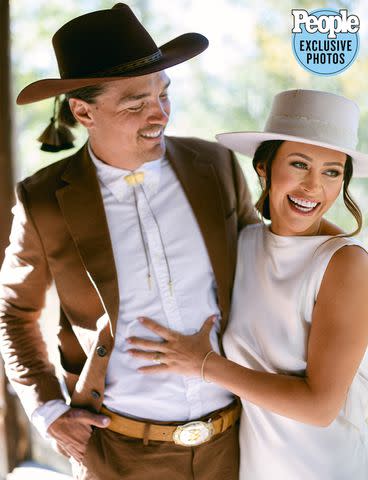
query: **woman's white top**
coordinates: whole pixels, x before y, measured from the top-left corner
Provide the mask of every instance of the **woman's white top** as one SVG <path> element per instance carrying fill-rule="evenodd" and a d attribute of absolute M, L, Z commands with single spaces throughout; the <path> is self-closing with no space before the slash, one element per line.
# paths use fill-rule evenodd
<path fill-rule="evenodd" d="M 306 368 L 308 338 L 312 320 L 313 309 L 325 271 L 332 256 L 340 248 L 347 245 L 360 245 L 357 241 L 350 238 L 322 236 L 279 236 L 274 234 L 263 223 L 247 227 L 240 233 L 237 266 L 230 321 L 223 340 L 225 352 L 228 358 L 241 365 L 260 371 L 292 375 L 304 375 Z M 368 354 L 366 353 L 347 395 L 346 401 L 337 418 L 327 427 L 319 427 L 302 423 L 274 413 L 242 399 L 243 407 L 240 431 L 241 461 L 239 480 L 368 480 Z M 338 375 L 338 371 L 332 371 L 330 375 Z"/>

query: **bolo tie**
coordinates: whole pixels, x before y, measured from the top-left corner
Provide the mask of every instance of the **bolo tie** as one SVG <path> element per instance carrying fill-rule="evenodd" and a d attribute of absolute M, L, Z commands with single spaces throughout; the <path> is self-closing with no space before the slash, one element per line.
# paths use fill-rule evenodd
<path fill-rule="evenodd" d="M 139 171 L 137 172 L 133 172 L 124 177 L 124 179 L 128 185 L 132 187 L 139 228 L 141 238 L 144 250 L 147 270 L 147 280 L 149 289 L 151 289 L 152 283 L 151 265 L 149 259 L 149 248 L 144 238 L 142 221 L 139 212 L 136 188 L 140 188 L 144 196 L 149 209 L 158 231 L 166 265 L 168 276 L 168 285 L 170 293 L 172 296 L 173 285 L 171 272 L 161 232 L 157 219 L 152 209 L 144 188 L 143 189 L 144 176 L 144 172 Z"/>

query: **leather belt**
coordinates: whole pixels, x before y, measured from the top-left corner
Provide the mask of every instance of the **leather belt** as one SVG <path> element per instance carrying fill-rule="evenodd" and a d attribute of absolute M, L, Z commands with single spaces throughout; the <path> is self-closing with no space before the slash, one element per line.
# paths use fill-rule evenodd
<path fill-rule="evenodd" d="M 193 421 L 183 424 L 160 424 L 137 420 L 119 415 L 102 406 L 100 413 L 110 417 L 111 421 L 107 428 L 123 435 L 143 440 L 146 445 L 149 440 L 171 442 L 185 446 L 194 446 L 199 445 L 208 441 L 214 436 L 222 433 L 236 423 L 240 416 L 240 405 L 237 400 L 225 408 L 214 412 L 208 415 L 201 420 Z"/>

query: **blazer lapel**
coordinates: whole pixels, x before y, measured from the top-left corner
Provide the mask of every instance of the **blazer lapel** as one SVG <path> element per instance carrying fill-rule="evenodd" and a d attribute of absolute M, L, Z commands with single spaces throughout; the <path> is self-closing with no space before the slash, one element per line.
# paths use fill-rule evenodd
<path fill-rule="evenodd" d="M 222 314 L 226 316 L 229 310 L 230 292 L 227 251 L 227 240 L 225 218 L 225 211 L 222 199 L 219 181 L 213 165 L 199 153 L 178 142 L 173 139 L 167 138 L 167 156 L 185 192 L 196 218 L 202 234 L 214 272 L 217 284 L 218 301 Z"/>
<path fill-rule="evenodd" d="M 109 232 L 102 199 L 94 166 L 89 156 L 87 146 L 75 155 L 61 177 L 66 182 L 65 186 L 56 191 L 58 202 L 68 228 L 77 247 L 82 261 L 94 287 L 110 320 L 111 335 L 114 335 L 118 315 L 119 303 L 119 297 L 117 277 Z"/>
<path fill-rule="evenodd" d="M 67 184 L 55 192 L 66 223 L 80 254 L 83 263 L 110 320 L 111 335 L 114 335 L 119 309 L 119 297 L 117 275 L 106 217 L 94 166 L 89 156 L 86 145 L 71 161 L 61 177 Z M 228 313 L 230 298 L 225 210 L 222 200 L 220 186 L 215 169 L 200 153 L 167 137 L 167 156 L 185 192 L 196 218 L 206 246 L 216 279 L 219 305 L 223 315 Z"/>

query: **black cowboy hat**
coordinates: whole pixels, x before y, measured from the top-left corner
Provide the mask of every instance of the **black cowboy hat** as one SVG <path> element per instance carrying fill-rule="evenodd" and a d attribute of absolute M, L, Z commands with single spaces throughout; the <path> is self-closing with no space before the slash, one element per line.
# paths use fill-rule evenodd
<path fill-rule="evenodd" d="M 197 55 L 206 49 L 208 45 L 208 39 L 199 33 L 186 33 L 170 41 L 159 48 L 128 6 L 122 3 L 118 3 L 110 9 L 97 11 L 80 16 L 68 22 L 56 32 L 52 40 L 57 60 L 61 78 L 44 79 L 32 83 L 23 89 L 18 96 L 17 103 L 22 104 L 30 103 L 65 93 L 79 88 L 125 77 L 140 76 L 163 70 L 174 65 L 181 63 Z"/>

